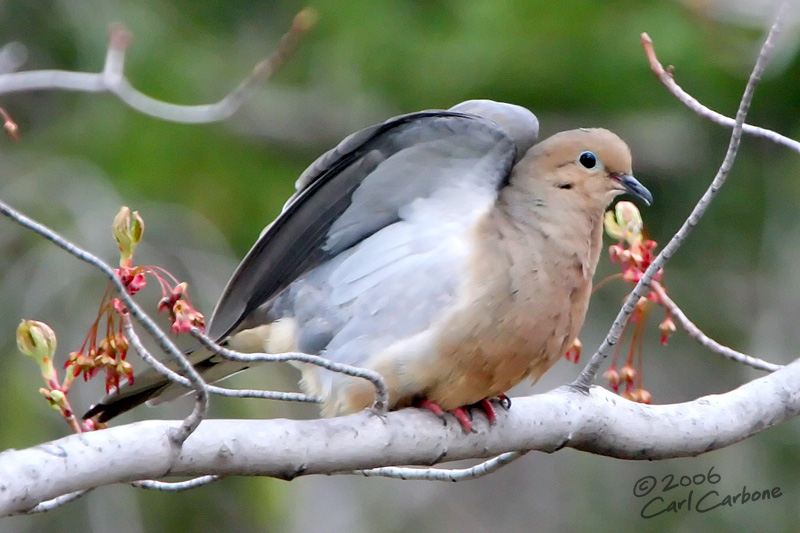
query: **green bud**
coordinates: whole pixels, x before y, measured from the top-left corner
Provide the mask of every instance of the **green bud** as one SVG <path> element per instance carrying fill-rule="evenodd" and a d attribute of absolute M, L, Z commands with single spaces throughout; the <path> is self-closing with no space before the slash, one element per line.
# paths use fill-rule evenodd
<path fill-rule="evenodd" d="M 637 242 L 642 239 L 643 220 L 637 207 L 632 202 L 624 201 L 619 201 L 615 207 L 615 214 L 616 222 L 621 229 L 626 240 L 630 243 Z"/>
<path fill-rule="evenodd" d="M 144 230 L 144 224 L 143 220 L 137 211 L 131 212 L 127 206 L 123 206 L 115 217 L 112 226 L 112 234 L 118 246 L 121 255 L 120 262 L 120 266 L 125 267 L 129 267 L 136 247 L 142 238 Z"/>
<path fill-rule="evenodd" d="M 52 403 L 60 407 L 64 405 L 66 397 L 65 393 L 60 390 L 50 390 L 50 399 Z"/>
<path fill-rule="evenodd" d="M 16 336 L 18 348 L 21 353 L 35 360 L 40 367 L 42 375 L 46 382 L 57 382 L 57 375 L 53 365 L 53 358 L 57 344 L 56 336 L 53 330 L 46 324 L 42 322 L 31 320 L 23 320 L 18 327 Z"/>
<path fill-rule="evenodd" d="M 317 10 L 311 7 L 306 7 L 299 12 L 294 18 L 293 25 L 298 31 L 307 32 L 318 22 L 319 16 Z"/>

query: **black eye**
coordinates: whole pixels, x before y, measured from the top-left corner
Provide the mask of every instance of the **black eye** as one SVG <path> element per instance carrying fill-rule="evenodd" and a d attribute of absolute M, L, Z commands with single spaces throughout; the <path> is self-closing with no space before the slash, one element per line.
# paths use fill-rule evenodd
<path fill-rule="evenodd" d="M 589 151 L 583 151 L 579 156 L 578 160 L 580 164 L 584 167 L 588 169 L 594 169 L 597 165 L 597 156 L 593 152 Z"/>

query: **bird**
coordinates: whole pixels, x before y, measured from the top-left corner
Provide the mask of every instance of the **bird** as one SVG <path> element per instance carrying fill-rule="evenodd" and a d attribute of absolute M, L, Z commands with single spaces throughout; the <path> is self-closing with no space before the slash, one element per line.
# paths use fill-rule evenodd
<path fill-rule="evenodd" d="M 210 319 L 206 335 L 230 349 L 246 352 L 303 352 L 378 372 L 388 385 L 389 408 L 425 407 L 442 417 L 450 411 L 468 433 L 472 425 L 466 408 L 477 405 L 493 421 L 492 399 L 508 400 L 505 392 L 527 378 L 535 382 L 570 348 L 583 323 L 602 244 L 603 213 L 614 197 L 627 192 L 649 206 L 653 195 L 633 176 L 631 153 L 625 141 L 605 128 L 583 128 L 557 133 L 538 143 L 539 121 L 527 107 L 488 100 L 468 100 L 445 110 L 429 110 L 399 116 L 352 134 L 314 161 L 298 178 L 295 191 L 277 218 L 266 228 L 232 275 Z M 371 382 L 301 363 L 301 390 L 322 397 L 322 416 L 336 416 L 361 411 L 373 404 L 375 390 Z M 83 416 L 102 423 L 143 402 L 156 403 L 188 392 L 151 370 L 108 395 Z M 207 381 L 214 382 L 247 366 L 199 349 L 189 357 Z"/>

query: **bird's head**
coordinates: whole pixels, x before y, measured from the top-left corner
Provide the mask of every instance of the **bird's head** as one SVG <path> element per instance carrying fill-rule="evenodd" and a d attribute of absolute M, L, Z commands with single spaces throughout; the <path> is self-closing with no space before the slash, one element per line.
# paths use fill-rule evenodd
<path fill-rule="evenodd" d="M 633 177 L 631 167 L 631 153 L 626 143 L 615 134 L 607 130 L 598 128 L 589 128 L 560 132 L 531 148 L 518 165 L 517 176 L 544 195 L 549 203 L 565 205 L 576 205 L 602 211 L 614 197 L 626 191 L 648 205 L 652 203 L 652 194 Z M 516 185 L 526 187 L 522 182 Z"/>

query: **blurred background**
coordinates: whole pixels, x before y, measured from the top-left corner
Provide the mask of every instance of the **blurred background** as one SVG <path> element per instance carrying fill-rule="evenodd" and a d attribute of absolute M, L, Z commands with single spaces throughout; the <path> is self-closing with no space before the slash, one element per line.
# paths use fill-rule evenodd
<path fill-rule="evenodd" d="M 397 114 L 452 105 L 470 98 L 492 98 L 530 107 L 540 118 L 543 137 L 568 127 L 601 126 L 614 130 L 632 146 L 635 175 L 653 192 L 657 203 L 643 212 L 651 236 L 662 245 L 676 231 L 713 176 L 727 146 L 729 132 L 698 117 L 673 99 L 650 72 L 639 44 L 639 33 L 649 31 L 663 64 L 676 64 L 676 80 L 701 102 L 732 116 L 776 5 L 772 0 L 528 1 L 503 2 L 311 0 L 320 22 L 285 68 L 228 122 L 180 126 L 136 113 L 111 96 L 47 91 L 2 96 L 0 102 L 20 125 L 21 141 L 0 140 L 0 197 L 112 263 L 117 260 L 109 224 L 121 204 L 140 211 L 148 227 L 136 262 L 161 265 L 188 282 L 196 303 L 208 315 L 234 267 L 290 194 L 296 177 L 314 158 L 351 132 Z M 736 445 L 696 458 L 649 463 L 620 461 L 565 449 L 553 455 L 533 453 L 489 477 L 456 484 L 339 477 L 309 477 L 286 482 L 269 479 L 229 479 L 189 492 L 168 495 L 119 486 L 105 488 L 51 513 L 0 521 L 1 531 L 346 531 L 694 531 L 698 529 L 792 531 L 800 518 L 800 426 L 793 420 Z M 177 0 L 29 2 L 0 1 L 0 42 L 22 69 L 101 70 L 109 23 L 120 22 L 135 35 L 125 68 L 132 85 L 149 95 L 175 103 L 198 104 L 218 101 L 268 55 L 303 4 L 295 1 Z M 780 364 L 793 360 L 800 342 L 800 210 L 800 155 L 758 139 L 745 138 L 739 159 L 722 194 L 667 269 L 665 279 L 672 297 L 703 330 L 723 343 Z M 68 427 L 37 393 L 41 381 L 34 364 L 15 352 L 14 331 L 21 318 L 45 320 L 58 332 L 61 357 L 80 346 L 106 285 L 97 272 L 5 219 L 0 222 L 0 449 L 27 447 L 68 434 Z M 658 344 L 658 312 L 650 324 L 645 345 L 644 384 L 657 403 L 681 402 L 731 389 L 763 374 L 709 354 L 679 331 L 665 348 Z M 780 487 L 780 499 L 722 508 L 703 514 L 681 510 L 646 520 L 639 515 L 645 501 L 632 495 L 636 480 L 707 473 L 712 466 L 722 479 L 716 488 L 722 495 Z M 794 9 L 753 104 L 749 122 L 800 138 L 800 13 Z M 618 281 L 595 293 L 583 333 L 584 362 L 601 341 L 629 287 Z M 314 417 L 315 407 L 214 398 L 214 417 Z M 296 372 L 287 366 L 251 370 L 229 381 L 229 385 L 296 390 Z M 520 386 L 512 395 L 542 392 L 572 380 L 582 367 L 562 360 L 535 388 Z M 185 400 L 156 409 L 139 408 L 118 421 L 183 417 L 191 405 Z M 73 404 L 80 412 L 102 395 L 102 378 L 72 391 Z M 150 286 L 139 299 L 154 311 L 159 294 Z M 617 271 L 603 257 L 596 280 Z M 689 491 L 680 487 L 664 496 L 684 500 Z"/>

